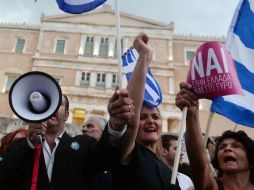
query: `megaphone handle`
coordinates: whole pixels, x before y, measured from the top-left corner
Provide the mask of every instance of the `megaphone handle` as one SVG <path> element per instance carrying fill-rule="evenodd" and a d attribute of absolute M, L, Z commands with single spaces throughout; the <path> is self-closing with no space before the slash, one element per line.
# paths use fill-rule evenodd
<path fill-rule="evenodd" d="M 41 135 L 37 135 L 38 139 L 39 139 L 39 143 L 42 144 L 42 136 Z"/>

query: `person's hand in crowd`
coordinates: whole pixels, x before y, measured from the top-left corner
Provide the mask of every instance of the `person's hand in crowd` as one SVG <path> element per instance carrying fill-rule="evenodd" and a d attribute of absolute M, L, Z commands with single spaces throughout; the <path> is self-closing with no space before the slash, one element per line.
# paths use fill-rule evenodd
<path fill-rule="evenodd" d="M 148 63 L 151 61 L 153 52 L 152 47 L 148 44 L 149 38 L 145 33 L 140 33 L 135 39 L 133 43 L 133 47 L 138 51 L 139 55 L 139 56 L 143 57 L 141 56 L 147 56 L 148 60 L 149 60 Z"/>
<path fill-rule="evenodd" d="M 116 130 L 121 131 L 126 123 L 127 125 L 131 122 L 134 117 L 135 113 L 134 110 L 133 100 L 129 97 L 127 89 L 120 89 L 117 87 L 113 95 L 110 99 L 108 103 L 108 112 L 110 116 L 110 122 L 112 126 L 113 129 Z"/>
<path fill-rule="evenodd" d="M 33 123 L 29 124 L 28 131 L 28 138 L 31 143 L 35 145 L 40 139 L 39 135 L 42 135 L 40 136 L 44 137 L 46 132 L 47 126 L 47 122 L 42 122 L 40 123 Z"/>
<path fill-rule="evenodd" d="M 191 113 L 195 113 L 197 112 L 199 107 L 198 98 L 192 90 L 192 86 L 190 84 L 183 82 L 181 82 L 180 85 L 180 90 L 177 94 L 176 98 L 175 99 L 175 105 L 182 110 L 183 110 L 184 107 L 188 107 L 188 112 Z"/>

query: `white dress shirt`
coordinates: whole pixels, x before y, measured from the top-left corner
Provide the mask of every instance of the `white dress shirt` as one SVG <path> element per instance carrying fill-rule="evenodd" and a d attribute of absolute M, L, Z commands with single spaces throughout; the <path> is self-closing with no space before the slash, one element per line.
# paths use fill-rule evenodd
<path fill-rule="evenodd" d="M 62 134 L 55 138 L 55 145 L 52 151 L 51 151 L 49 146 L 45 138 L 41 138 L 42 147 L 44 156 L 45 163 L 49 180 L 50 182 L 51 180 L 52 172 L 54 163 L 55 153 L 61 138 L 65 131 Z M 110 140 L 116 141 L 120 139 L 124 134 L 126 130 L 126 126 L 125 125 L 122 131 L 117 131 L 111 128 L 109 124 L 108 131 L 108 132 L 113 139 Z M 29 139 L 27 137 L 27 142 L 29 146 L 33 149 L 35 149 L 35 146 L 31 143 Z"/>

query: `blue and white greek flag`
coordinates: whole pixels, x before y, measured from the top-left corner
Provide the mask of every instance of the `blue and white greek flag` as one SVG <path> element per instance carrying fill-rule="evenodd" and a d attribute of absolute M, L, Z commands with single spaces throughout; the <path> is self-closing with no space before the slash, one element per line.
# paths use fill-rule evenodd
<path fill-rule="evenodd" d="M 231 95 L 218 98 L 214 100 L 211 106 L 211 110 L 225 116 L 235 122 L 235 123 L 254 128 L 254 0 L 241 0 L 238 5 L 230 27 L 228 33 L 226 45 L 227 50 L 229 51 L 234 61 L 236 68 L 238 77 L 244 92 L 244 96 L 236 95 Z"/>
<path fill-rule="evenodd" d="M 80 14 L 86 12 L 88 12 L 96 8 L 108 0 L 56 0 L 60 9 L 65 12 L 67 13 L 76 14 Z"/>
<path fill-rule="evenodd" d="M 144 96 L 144 100 L 147 105 L 152 108 L 157 107 L 162 101 L 162 93 L 159 85 L 157 81 L 154 79 L 150 69 L 149 67 L 148 70 L 146 78 L 145 91 Z M 122 57 L 122 62 L 124 71 L 126 75 L 128 81 L 130 80 L 131 76 L 139 57 L 138 52 L 133 48 L 129 48 L 124 54 Z"/>

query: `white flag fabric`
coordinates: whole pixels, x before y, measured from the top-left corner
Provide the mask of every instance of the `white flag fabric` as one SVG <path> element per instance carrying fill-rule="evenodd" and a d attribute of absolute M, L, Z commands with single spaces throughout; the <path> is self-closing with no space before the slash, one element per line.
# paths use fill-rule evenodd
<path fill-rule="evenodd" d="M 235 122 L 235 123 L 254 128 L 254 0 L 241 0 L 239 3 L 234 15 L 228 34 L 226 44 L 226 48 L 230 53 L 234 61 L 236 68 L 238 77 L 244 92 L 244 96 L 238 95 L 231 95 L 218 98 L 213 100 L 213 102 L 211 106 L 211 110 L 225 116 Z"/>
<path fill-rule="evenodd" d="M 108 0 L 56 0 L 58 5 L 61 10 L 67 13 L 76 14 L 80 14 L 86 12 L 88 12 L 96 8 L 101 5 Z"/>
<path fill-rule="evenodd" d="M 158 106 L 162 101 L 162 93 L 158 82 L 154 79 L 152 74 L 150 68 L 149 68 L 147 73 L 146 80 L 144 97 L 144 101 L 149 107 L 153 108 Z M 128 81 L 130 80 L 131 76 L 139 57 L 138 52 L 133 48 L 129 48 L 124 54 L 122 57 L 122 62 L 124 71 L 126 75 Z"/>

